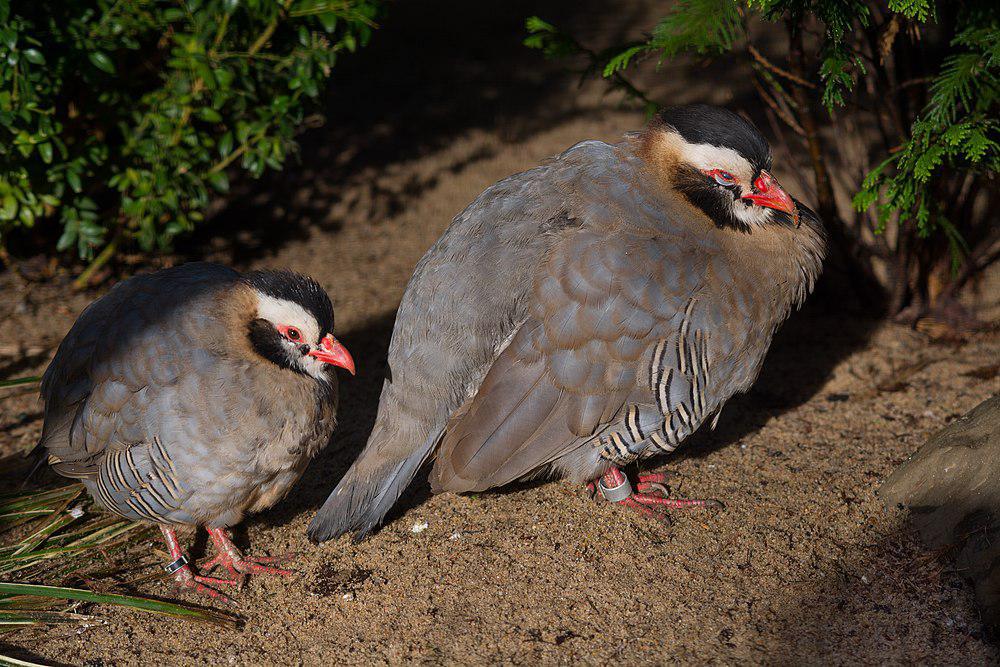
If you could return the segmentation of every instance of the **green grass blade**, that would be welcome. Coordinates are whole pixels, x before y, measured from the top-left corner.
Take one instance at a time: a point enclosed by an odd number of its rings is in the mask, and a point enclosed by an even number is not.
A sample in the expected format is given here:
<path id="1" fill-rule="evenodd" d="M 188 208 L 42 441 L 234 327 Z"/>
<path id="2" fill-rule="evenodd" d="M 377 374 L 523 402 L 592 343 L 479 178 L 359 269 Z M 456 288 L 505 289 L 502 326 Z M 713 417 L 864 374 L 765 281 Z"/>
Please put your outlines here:
<path id="1" fill-rule="evenodd" d="M 76 521 L 83 516 L 83 512 L 75 513 L 66 511 L 79 494 L 74 494 L 63 501 L 57 509 L 55 514 L 31 535 L 23 540 L 18 548 L 14 553 L 16 555 L 34 550 L 47 540 L 50 536 L 62 528 Z"/>
<path id="2" fill-rule="evenodd" d="M 20 512 L 43 510 L 50 512 L 54 511 L 64 502 L 79 495 L 83 490 L 83 484 L 73 484 L 73 485 L 53 490 L 31 493 L 10 493 L 0 495 L 0 516 L 7 517 L 15 516 Z"/>
<path id="3" fill-rule="evenodd" d="M 116 594 L 103 594 L 81 589 L 18 583 L 0 582 L 0 593 L 19 595 L 32 595 L 55 599 L 65 599 L 102 604 L 111 604 L 133 608 L 138 610 L 161 614 L 233 628 L 237 627 L 238 619 L 231 615 L 211 610 L 205 610 L 153 599 Z"/>
<path id="4" fill-rule="evenodd" d="M 8 380 L 0 380 L 0 389 L 10 387 L 32 384 L 37 383 L 41 381 L 41 376 L 31 376 L 27 377 Z"/>

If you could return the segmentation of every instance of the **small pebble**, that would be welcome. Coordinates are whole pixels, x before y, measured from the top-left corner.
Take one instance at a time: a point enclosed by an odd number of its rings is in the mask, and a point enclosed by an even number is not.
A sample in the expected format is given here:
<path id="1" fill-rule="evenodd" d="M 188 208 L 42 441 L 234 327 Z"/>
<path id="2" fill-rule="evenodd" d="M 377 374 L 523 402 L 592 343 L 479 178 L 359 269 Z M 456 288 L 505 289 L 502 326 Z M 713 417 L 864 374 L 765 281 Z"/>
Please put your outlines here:
<path id="1" fill-rule="evenodd" d="M 417 534 L 422 532 L 428 528 L 429 524 L 425 521 L 418 521 L 412 525 L 411 530 L 412 533 Z"/>

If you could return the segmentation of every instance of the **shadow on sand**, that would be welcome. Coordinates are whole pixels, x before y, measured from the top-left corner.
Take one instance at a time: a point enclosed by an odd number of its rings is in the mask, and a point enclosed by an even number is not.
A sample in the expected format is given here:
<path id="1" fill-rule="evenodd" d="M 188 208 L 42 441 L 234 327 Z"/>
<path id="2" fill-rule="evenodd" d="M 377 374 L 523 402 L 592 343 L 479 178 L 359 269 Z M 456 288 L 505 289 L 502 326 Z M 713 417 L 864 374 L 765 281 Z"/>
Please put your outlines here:
<path id="1" fill-rule="evenodd" d="M 955 597 L 972 599 L 971 587 L 956 570 L 947 550 L 928 551 L 919 545 L 915 532 L 897 516 L 876 528 L 864 527 L 864 534 L 843 540 L 850 548 L 830 553 L 821 561 L 816 576 L 803 581 L 786 582 L 797 594 L 788 596 L 775 621 L 779 640 L 772 653 L 785 664 L 826 664 L 843 658 L 845 646 L 850 646 L 853 655 L 895 663 L 926 664 L 935 662 L 935 656 L 926 649 L 941 644 L 947 635 L 962 637 L 964 641 L 997 640 L 988 634 L 974 616 L 954 616 Z"/>

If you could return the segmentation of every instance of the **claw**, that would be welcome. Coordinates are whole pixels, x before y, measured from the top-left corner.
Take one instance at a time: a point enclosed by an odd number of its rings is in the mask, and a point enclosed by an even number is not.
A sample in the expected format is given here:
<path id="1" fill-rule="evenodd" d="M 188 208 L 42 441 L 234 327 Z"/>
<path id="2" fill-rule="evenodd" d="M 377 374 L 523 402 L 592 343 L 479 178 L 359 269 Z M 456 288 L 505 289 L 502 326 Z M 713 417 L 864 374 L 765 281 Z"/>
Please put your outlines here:
<path id="1" fill-rule="evenodd" d="M 657 491 L 665 498 L 669 497 L 670 493 L 670 488 L 661 483 L 657 482 L 640 482 L 637 486 L 637 490 L 641 493 L 648 493 L 650 490 Z"/>

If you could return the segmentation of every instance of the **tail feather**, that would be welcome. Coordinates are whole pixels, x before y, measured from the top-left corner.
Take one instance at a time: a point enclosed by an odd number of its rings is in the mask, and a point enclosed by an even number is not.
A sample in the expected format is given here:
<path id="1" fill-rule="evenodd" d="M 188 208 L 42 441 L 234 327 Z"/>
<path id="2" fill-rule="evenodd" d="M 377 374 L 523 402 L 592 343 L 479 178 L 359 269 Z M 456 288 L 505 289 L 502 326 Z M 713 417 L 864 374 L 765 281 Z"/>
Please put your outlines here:
<path id="1" fill-rule="evenodd" d="M 353 464 L 312 520 L 308 529 L 309 538 L 315 543 L 321 543 L 352 531 L 359 540 L 379 526 L 386 515 L 409 485 L 413 478 L 429 458 L 440 438 L 440 431 L 436 430 L 404 459 L 393 458 L 385 462 L 376 462 L 385 455 L 380 455 L 379 448 L 369 443 L 361 457 Z"/>

